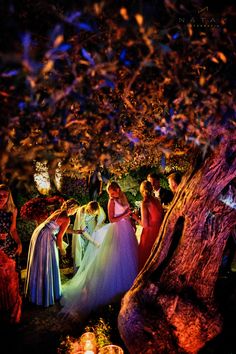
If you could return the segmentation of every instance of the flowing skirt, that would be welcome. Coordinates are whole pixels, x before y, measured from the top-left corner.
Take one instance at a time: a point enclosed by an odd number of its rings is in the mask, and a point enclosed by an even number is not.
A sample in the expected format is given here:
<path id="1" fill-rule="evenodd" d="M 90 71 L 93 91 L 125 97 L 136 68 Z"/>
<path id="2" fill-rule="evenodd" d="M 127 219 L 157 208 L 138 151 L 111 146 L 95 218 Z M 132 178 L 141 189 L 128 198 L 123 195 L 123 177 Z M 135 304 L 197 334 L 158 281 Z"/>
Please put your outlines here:
<path id="1" fill-rule="evenodd" d="M 55 231 L 57 231 L 53 222 L 48 223 L 43 225 L 39 225 L 34 232 L 31 239 L 29 249 L 27 267 L 27 273 L 25 289 L 25 294 L 28 294 L 30 302 L 47 307 L 54 304 L 61 296 L 61 283 L 59 265 L 59 256 L 56 241 Z"/>
<path id="2" fill-rule="evenodd" d="M 132 225 L 128 219 L 122 219 L 121 221 L 109 224 L 107 224 L 93 234 L 93 238 L 98 242 L 102 242 L 99 248 L 96 249 L 93 245 L 89 244 L 85 256 L 79 269 L 72 279 L 62 286 L 62 296 L 61 303 L 63 307 L 60 313 L 65 315 L 77 321 L 81 321 L 88 316 L 90 312 L 100 307 L 120 300 L 124 294 L 132 285 L 137 274 L 138 266 L 138 245 Z"/>
<path id="3" fill-rule="evenodd" d="M 152 248 L 158 235 L 159 229 L 160 229 L 160 225 L 154 225 L 156 226 L 143 228 L 140 239 L 139 248 L 139 270 L 141 270 L 149 257 L 151 253 Z"/>

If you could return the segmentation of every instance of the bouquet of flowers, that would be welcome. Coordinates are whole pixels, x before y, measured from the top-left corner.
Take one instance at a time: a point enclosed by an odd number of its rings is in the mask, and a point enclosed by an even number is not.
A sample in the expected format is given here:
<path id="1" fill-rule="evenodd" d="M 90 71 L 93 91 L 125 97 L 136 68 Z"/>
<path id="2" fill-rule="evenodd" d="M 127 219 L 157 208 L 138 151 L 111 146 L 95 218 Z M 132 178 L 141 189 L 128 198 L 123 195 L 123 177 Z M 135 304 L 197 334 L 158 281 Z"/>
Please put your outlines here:
<path id="1" fill-rule="evenodd" d="M 51 213 L 60 208 L 64 200 L 65 199 L 59 196 L 54 196 L 52 197 L 39 197 L 33 198 L 28 201 L 21 207 L 20 214 L 21 218 L 26 220 L 35 221 L 39 224 L 40 223 L 46 219 Z"/>

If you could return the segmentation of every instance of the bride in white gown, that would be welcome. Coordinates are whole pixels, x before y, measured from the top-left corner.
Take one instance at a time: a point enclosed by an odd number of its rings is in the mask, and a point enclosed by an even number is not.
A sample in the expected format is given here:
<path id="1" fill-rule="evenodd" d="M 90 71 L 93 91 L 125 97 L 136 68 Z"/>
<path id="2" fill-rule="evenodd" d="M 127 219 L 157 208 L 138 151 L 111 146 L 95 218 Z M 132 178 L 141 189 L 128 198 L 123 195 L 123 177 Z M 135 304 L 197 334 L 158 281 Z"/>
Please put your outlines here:
<path id="1" fill-rule="evenodd" d="M 108 210 L 108 214 L 110 222 L 98 230 L 94 232 L 93 239 L 98 241 L 104 239 L 99 248 L 90 243 L 86 251 L 86 254 L 77 273 L 62 288 L 62 296 L 61 303 L 63 307 L 59 313 L 77 321 L 81 321 L 88 316 L 90 312 L 100 307 L 120 300 L 124 294 L 132 285 L 137 273 L 138 243 L 129 217 L 130 213 L 129 205 L 126 197 L 116 182 L 112 182 L 106 187 L 109 195 Z M 90 258 L 93 251 L 94 253 L 94 260 L 88 264 L 86 258 L 87 254 Z"/>

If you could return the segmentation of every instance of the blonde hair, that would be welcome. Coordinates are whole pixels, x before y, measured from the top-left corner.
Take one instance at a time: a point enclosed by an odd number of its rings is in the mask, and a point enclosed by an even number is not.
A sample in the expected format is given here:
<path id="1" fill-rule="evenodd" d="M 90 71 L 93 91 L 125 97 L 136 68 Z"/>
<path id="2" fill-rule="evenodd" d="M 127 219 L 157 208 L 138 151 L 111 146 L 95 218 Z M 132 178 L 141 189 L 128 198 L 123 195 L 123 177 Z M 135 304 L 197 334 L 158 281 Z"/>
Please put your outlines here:
<path id="1" fill-rule="evenodd" d="M 143 196 L 146 197 L 150 197 L 153 193 L 153 188 L 151 182 L 150 182 L 146 180 L 142 182 L 140 186 L 140 190 L 141 194 L 145 195 Z"/>
<path id="2" fill-rule="evenodd" d="M 120 191 L 119 196 L 120 203 L 123 207 L 124 206 L 129 204 L 126 196 L 122 190 L 121 189 L 118 183 L 114 181 L 110 182 L 109 182 L 107 186 L 107 192 L 109 192 L 109 190 L 117 191 L 118 190 Z"/>
<path id="3" fill-rule="evenodd" d="M 80 206 L 76 199 L 72 198 L 69 199 L 63 202 L 62 207 L 61 205 L 61 210 L 64 211 L 66 211 L 75 207 L 79 207 Z"/>
<path id="4" fill-rule="evenodd" d="M 0 184 L 0 191 L 4 191 L 8 192 L 8 198 L 6 203 L 4 207 L 3 206 L 3 210 L 9 211 L 12 212 L 17 209 L 16 208 L 14 201 L 13 200 L 13 199 L 10 189 L 7 185 L 3 184 Z"/>
<path id="5" fill-rule="evenodd" d="M 171 180 L 175 182 L 177 186 L 178 185 L 179 185 L 181 181 L 182 176 L 181 175 L 181 174 L 177 172 L 174 172 L 170 174 L 167 176 L 168 181 L 169 180 Z"/>

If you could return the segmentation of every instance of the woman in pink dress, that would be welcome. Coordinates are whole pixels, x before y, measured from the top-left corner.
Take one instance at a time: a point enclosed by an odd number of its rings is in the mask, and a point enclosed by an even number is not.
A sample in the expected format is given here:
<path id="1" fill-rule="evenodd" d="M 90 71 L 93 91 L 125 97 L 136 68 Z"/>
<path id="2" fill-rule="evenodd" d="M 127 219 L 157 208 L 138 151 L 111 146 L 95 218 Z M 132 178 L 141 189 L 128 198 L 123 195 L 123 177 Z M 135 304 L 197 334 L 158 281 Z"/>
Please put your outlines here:
<path id="1" fill-rule="evenodd" d="M 140 186 L 140 192 L 143 199 L 141 205 L 141 219 L 139 219 L 137 215 L 133 214 L 132 213 L 132 217 L 143 227 L 140 239 L 138 254 L 139 252 L 139 270 L 141 270 L 149 257 L 151 253 L 151 250 L 156 239 L 158 235 L 159 231 L 163 218 L 163 209 L 160 202 L 157 198 L 153 196 L 153 187 L 149 181 L 143 181 Z"/>

